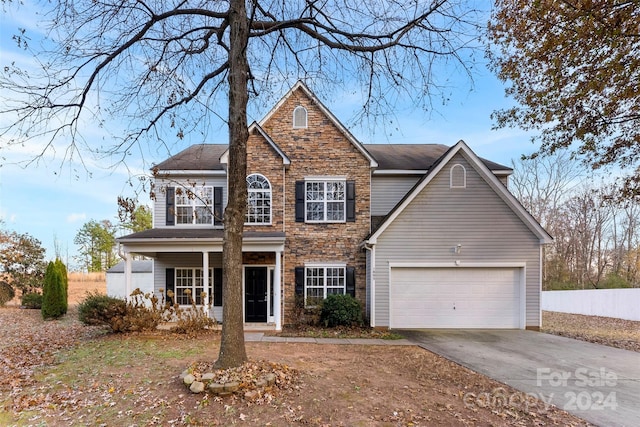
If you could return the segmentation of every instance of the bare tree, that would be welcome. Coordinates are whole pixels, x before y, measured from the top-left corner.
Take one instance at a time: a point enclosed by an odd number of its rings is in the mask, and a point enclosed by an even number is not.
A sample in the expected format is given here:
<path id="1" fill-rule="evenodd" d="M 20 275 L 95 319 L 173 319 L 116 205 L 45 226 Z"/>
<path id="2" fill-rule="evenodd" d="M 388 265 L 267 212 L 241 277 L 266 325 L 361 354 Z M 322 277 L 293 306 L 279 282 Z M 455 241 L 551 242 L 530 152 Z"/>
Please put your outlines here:
<path id="1" fill-rule="evenodd" d="M 7 95 L 0 114 L 9 117 L 10 125 L 0 133 L 11 144 L 28 143 L 30 138 L 45 138 L 50 149 L 62 138 L 66 157 L 89 151 L 123 156 L 146 142 L 169 144 L 172 139 L 199 132 L 206 138 L 213 117 L 222 117 L 229 129 L 228 202 L 224 216 L 223 279 L 225 306 L 218 367 L 239 366 L 246 358 L 243 334 L 241 280 L 242 235 L 246 208 L 246 175 L 247 107 L 250 100 L 257 100 L 302 77 L 315 88 L 340 82 L 346 87 L 357 87 L 364 92 L 362 110 L 375 118 L 401 98 L 426 109 L 439 90 L 439 66 L 452 62 L 466 72 L 467 51 L 478 43 L 478 16 L 464 0 L 414 2 L 387 0 L 364 2 L 357 0 L 325 1 L 228 0 L 215 2 L 203 0 L 61 0 L 52 3 L 41 2 L 49 21 L 49 36 L 33 56 L 41 67 L 39 75 L 8 63 L 0 81 L 0 88 Z M 91 123 L 112 130 L 114 143 L 103 148 L 84 136 L 82 131 Z M 15 37 L 19 45 L 31 50 L 28 37 L 21 33 Z"/>

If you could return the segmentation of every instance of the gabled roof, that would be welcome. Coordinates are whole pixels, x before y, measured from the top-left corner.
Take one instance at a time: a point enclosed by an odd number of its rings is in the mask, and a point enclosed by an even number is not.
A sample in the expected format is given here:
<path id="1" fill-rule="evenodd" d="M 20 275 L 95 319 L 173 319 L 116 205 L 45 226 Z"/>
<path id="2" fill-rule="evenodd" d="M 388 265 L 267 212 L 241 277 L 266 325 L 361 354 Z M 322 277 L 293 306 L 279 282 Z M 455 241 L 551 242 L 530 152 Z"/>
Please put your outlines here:
<path id="1" fill-rule="evenodd" d="M 354 146 L 359 151 L 370 161 L 370 167 L 374 168 L 378 166 L 378 162 L 351 133 L 315 95 L 303 82 L 299 80 L 264 117 L 260 122 L 261 126 L 265 124 L 275 113 L 297 90 L 301 90 L 304 94 L 312 100 L 325 115 L 343 134 Z"/>
<path id="2" fill-rule="evenodd" d="M 421 192 L 454 156 L 459 153 L 464 153 L 468 158 L 472 166 L 497 194 L 512 210 L 535 235 L 539 238 L 541 243 L 545 244 L 552 243 L 553 239 L 546 231 L 507 189 L 481 159 L 469 148 L 465 142 L 461 140 L 442 155 L 432 166 L 428 171 L 405 196 L 384 219 L 378 228 L 365 239 L 365 243 L 371 244 L 375 244 L 378 238 L 388 227 Z"/>
<path id="3" fill-rule="evenodd" d="M 282 159 L 284 167 L 288 167 L 291 163 L 289 158 L 258 123 L 254 121 L 249 127 L 249 135 L 253 132 L 258 132 L 276 152 Z M 227 149 L 220 158 L 220 162 L 224 164 L 228 164 L 228 147 Z"/>
<path id="4" fill-rule="evenodd" d="M 377 171 L 410 171 L 423 174 L 427 172 L 451 147 L 440 144 L 370 144 L 365 146 L 378 162 L 378 167 Z M 514 172 L 512 168 L 481 158 L 481 161 L 495 174 L 502 175 L 508 175 Z"/>

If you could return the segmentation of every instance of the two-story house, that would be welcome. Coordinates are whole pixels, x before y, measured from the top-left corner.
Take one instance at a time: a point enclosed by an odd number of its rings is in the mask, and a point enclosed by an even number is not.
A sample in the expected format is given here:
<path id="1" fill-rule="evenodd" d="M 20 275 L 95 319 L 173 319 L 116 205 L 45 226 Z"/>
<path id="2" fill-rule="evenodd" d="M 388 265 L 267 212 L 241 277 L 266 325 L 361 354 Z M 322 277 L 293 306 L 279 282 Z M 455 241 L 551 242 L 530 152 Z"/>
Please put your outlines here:
<path id="1" fill-rule="evenodd" d="M 538 328 L 540 324 L 540 302 L 542 245 L 552 239 L 506 189 L 510 168 L 478 158 L 462 140 L 452 147 L 434 144 L 362 145 L 302 82 L 298 82 L 259 123 L 251 124 L 248 145 L 248 206 L 243 243 L 244 322 L 270 325 L 279 331 L 283 324 L 294 322 L 295 304 L 312 305 L 331 294 L 349 293 L 361 301 L 371 326 L 398 328 L 433 327 L 465 327 Z M 192 295 L 198 304 L 212 303 L 212 315 L 220 321 L 224 305 L 221 282 L 223 230 L 221 221 L 227 199 L 227 145 L 201 144 L 192 146 L 155 166 L 154 229 L 118 238 L 125 258 L 125 283 L 130 283 L 131 254 L 143 254 L 153 259 L 154 290 L 173 290 L 175 303 L 187 306 Z"/>

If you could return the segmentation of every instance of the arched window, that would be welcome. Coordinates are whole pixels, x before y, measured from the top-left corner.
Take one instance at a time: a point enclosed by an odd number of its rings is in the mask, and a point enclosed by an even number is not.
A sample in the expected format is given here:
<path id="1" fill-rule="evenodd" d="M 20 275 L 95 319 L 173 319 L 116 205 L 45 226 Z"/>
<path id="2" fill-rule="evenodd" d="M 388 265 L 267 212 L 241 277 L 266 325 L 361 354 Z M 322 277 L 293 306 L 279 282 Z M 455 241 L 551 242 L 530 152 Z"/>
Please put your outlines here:
<path id="1" fill-rule="evenodd" d="M 302 106 L 297 106 L 293 111 L 293 128 L 307 128 L 307 110 Z"/>
<path id="2" fill-rule="evenodd" d="M 246 177 L 248 196 L 248 207 L 246 219 L 247 224 L 271 224 L 271 187 L 267 178 L 260 174 L 253 174 Z"/>
<path id="3" fill-rule="evenodd" d="M 450 172 L 450 188 L 466 188 L 466 170 L 462 164 L 456 164 L 451 167 Z"/>

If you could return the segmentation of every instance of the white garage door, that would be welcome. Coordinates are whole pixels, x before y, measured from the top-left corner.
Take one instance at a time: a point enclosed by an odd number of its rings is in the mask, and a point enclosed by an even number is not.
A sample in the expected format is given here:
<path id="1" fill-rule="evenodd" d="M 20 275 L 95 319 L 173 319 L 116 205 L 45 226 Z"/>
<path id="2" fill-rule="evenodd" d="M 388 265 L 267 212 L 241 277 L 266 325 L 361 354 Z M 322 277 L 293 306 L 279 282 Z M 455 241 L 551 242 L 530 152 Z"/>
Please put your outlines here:
<path id="1" fill-rule="evenodd" d="M 392 267 L 390 282 L 390 328 L 521 328 L 521 309 L 520 299 L 521 287 L 521 268 L 420 268 Z"/>

